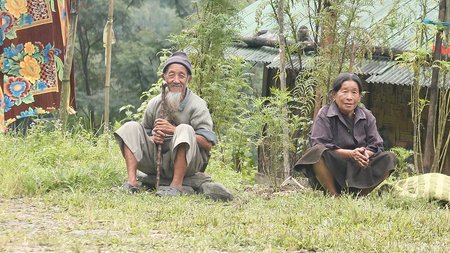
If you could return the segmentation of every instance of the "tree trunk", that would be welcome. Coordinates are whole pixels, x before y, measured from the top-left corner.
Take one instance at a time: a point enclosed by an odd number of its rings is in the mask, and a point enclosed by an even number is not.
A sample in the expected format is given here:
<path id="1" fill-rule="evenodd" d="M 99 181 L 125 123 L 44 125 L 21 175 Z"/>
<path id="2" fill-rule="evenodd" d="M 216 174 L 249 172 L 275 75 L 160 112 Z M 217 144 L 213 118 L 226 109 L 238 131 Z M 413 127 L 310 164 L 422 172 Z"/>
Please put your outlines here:
<path id="1" fill-rule="evenodd" d="M 279 0 L 278 4 L 277 13 L 279 32 L 278 36 L 279 40 L 279 48 L 280 46 L 279 52 L 280 64 L 279 68 L 280 74 L 280 87 L 283 92 L 287 91 L 286 90 L 286 53 L 285 55 L 286 47 L 286 43 L 284 29 L 284 0 Z M 283 158 L 284 178 L 288 178 L 290 175 L 289 149 L 289 130 L 287 122 L 288 120 L 288 113 L 287 104 L 283 106 L 282 112 L 286 121 L 283 125 L 283 133 L 282 137 L 283 143 Z"/>
<path id="2" fill-rule="evenodd" d="M 80 49 L 80 55 L 82 67 L 81 67 L 84 78 L 85 90 L 87 97 L 92 96 L 92 91 L 91 84 L 89 78 L 89 69 L 88 65 L 91 45 L 96 43 L 97 41 L 90 43 L 88 35 L 88 31 L 81 26 L 79 26 L 77 35 Z M 89 119 L 90 128 L 94 130 L 95 124 L 95 110 L 94 106 L 88 103 L 87 110 L 88 108 L 87 115 Z"/>
<path id="3" fill-rule="evenodd" d="M 79 27 L 78 30 L 78 39 L 80 50 L 80 55 L 82 66 L 82 70 L 84 78 L 85 88 L 87 97 L 92 95 L 89 80 L 89 76 L 88 61 L 90 49 L 90 45 L 88 40 L 87 31 L 82 28 L 84 27 Z"/>
<path id="4" fill-rule="evenodd" d="M 333 46 L 335 38 L 335 28 L 324 25 L 325 23 L 320 24 L 320 36 L 321 40 L 319 44 L 322 50 L 321 57 L 329 59 L 334 59 L 333 54 Z M 331 63 L 328 63 L 328 67 L 327 76 L 322 78 L 323 85 L 327 85 L 327 87 L 320 87 L 320 83 L 316 89 L 315 102 L 314 113 L 314 117 L 316 116 L 319 110 L 326 102 L 327 96 L 323 92 L 328 90 L 328 86 L 330 83 L 332 72 Z M 327 22 L 329 24 L 337 24 L 337 16 L 336 11 L 331 8 L 332 4 L 332 0 L 324 0 L 322 7 L 319 11 L 318 9 L 319 14 L 323 12 L 327 14 L 329 19 L 334 21 Z"/>
<path id="5" fill-rule="evenodd" d="M 437 100 L 438 87 L 439 71 L 439 66 L 436 65 L 436 61 L 441 60 L 441 50 L 440 50 L 442 43 L 442 28 L 439 28 L 437 31 L 435 43 L 435 50 L 433 56 L 433 62 L 435 62 L 432 67 L 432 78 L 430 88 L 429 87 L 430 101 L 427 122 L 424 151 L 423 169 L 425 174 L 431 172 L 432 162 L 432 158 L 434 153 L 433 144 L 433 137 L 435 129 L 436 108 Z M 444 21 L 446 12 L 446 0 L 440 0 L 439 9 L 439 21 Z"/>
<path id="6" fill-rule="evenodd" d="M 76 31 L 78 14 L 78 6 L 79 0 L 72 0 L 71 2 L 69 18 L 69 33 L 67 37 L 67 43 L 64 58 L 64 65 L 61 90 L 60 101 L 59 117 L 62 123 L 63 129 L 65 131 L 67 124 L 68 116 L 70 112 L 70 81 L 73 59 L 73 55 L 75 40 Z"/>

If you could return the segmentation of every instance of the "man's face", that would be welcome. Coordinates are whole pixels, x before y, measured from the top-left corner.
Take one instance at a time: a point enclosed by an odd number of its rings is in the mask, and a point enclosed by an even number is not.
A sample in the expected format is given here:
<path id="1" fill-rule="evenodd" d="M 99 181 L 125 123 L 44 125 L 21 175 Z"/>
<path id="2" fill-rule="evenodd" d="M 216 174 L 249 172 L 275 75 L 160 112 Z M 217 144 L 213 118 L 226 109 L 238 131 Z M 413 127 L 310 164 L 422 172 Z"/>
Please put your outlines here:
<path id="1" fill-rule="evenodd" d="M 184 98 L 186 87 L 191 78 L 188 74 L 187 70 L 183 65 L 175 63 L 174 63 L 170 65 L 169 65 L 165 74 L 163 74 L 163 78 L 166 82 L 168 86 L 170 92 L 181 92 Z"/>

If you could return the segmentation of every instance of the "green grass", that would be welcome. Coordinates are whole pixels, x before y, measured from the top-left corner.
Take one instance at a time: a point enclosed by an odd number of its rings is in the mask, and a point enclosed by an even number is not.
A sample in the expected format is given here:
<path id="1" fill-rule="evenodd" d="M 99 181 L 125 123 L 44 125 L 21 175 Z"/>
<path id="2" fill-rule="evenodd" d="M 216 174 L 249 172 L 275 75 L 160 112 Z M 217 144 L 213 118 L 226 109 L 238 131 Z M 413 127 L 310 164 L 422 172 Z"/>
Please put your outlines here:
<path id="1" fill-rule="evenodd" d="M 447 252 L 450 247 L 450 210 L 436 202 L 399 197 L 392 193 L 386 193 L 381 196 L 374 194 L 364 198 L 345 196 L 338 198 L 329 198 L 315 191 L 273 193 L 271 189 L 245 181 L 241 176 L 214 159 L 207 170 L 216 181 L 222 182 L 234 192 L 235 200 L 225 203 L 212 201 L 201 196 L 170 198 L 159 198 L 148 192 L 132 195 L 110 190 L 126 179 L 125 166 L 117 146 L 111 137 L 93 137 L 87 133 L 78 133 L 64 136 L 58 132 L 33 131 L 25 137 L 0 136 L 0 145 L 4 155 L 0 157 L 0 251 L 11 252 L 37 251 L 76 252 L 293 252 L 301 250 L 323 252 Z"/>

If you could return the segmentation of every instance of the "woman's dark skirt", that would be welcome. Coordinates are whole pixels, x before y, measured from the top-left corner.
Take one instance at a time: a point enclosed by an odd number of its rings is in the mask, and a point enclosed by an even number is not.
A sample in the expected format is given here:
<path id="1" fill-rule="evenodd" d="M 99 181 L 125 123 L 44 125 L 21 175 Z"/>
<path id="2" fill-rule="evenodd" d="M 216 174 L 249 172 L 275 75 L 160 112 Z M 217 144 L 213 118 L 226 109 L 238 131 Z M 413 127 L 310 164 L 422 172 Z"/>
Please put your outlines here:
<path id="1" fill-rule="evenodd" d="M 338 192 L 345 190 L 352 192 L 375 187 L 383 181 L 385 177 L 394 171 L 397 161 L 397 159 L 393 153 L 389 152 L 382 152 L 375 155 L 370 158 L 368 167 L 364 168 L 359 167 L 354 160 L 346 159 L 343 158 L 338 155 L 332 150 L 327 149 L 324 145 L 318 145 L 314 146 L 307 150 L 303 156 L 298 160 L 294 168 L 296 170 L 304 173 L 312 187 L 316 189 L 323 189 L 315 176 L 312 165 L 318 162 L 322 156 L 327 167 L 333 175 Z"/>

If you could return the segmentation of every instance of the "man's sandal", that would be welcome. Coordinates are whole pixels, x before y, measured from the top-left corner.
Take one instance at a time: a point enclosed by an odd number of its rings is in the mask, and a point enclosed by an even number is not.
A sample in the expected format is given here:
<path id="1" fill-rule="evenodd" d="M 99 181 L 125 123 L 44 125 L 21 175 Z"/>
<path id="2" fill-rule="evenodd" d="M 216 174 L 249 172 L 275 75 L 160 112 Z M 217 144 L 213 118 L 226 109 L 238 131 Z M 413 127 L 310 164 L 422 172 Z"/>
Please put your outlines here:
<path id="1" fill-rule="evenodd" d="M 130 184 L 127 182 L 125 182 L 121 187 L 121 189 L 128 192 L 132 194 L 138 193 L 139 192 L 139 188 L 136 186 L 134 186 Z"/>

